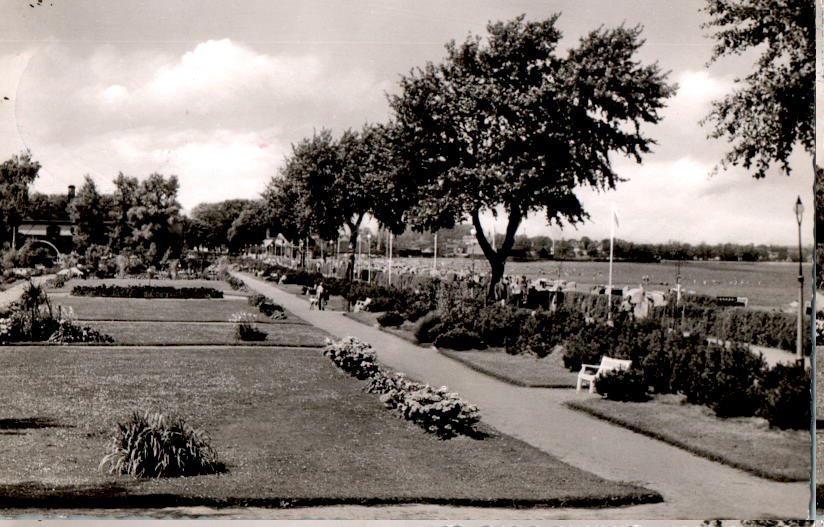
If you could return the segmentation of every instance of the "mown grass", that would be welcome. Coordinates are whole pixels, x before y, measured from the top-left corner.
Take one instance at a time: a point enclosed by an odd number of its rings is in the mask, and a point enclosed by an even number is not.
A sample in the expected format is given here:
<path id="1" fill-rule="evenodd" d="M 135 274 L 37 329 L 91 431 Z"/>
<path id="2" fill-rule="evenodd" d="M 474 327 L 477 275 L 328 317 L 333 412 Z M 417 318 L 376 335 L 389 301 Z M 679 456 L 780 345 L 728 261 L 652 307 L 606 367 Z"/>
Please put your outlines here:
<path id="1" fill-rule="evenodd" d="M 612 401 L 598 397 L 564 403 L 569 407 L 666 442 L 715 461 L 741 469 L 761 477 L 778 481 L 809 481 L 811 472 L 809 430 L 788 431 L 770 430 L 765 420 L 758 418 L 736 418 L 722 419 L 714 416 L 711 410 L 702 406 L 683 404 L 679 396 L 657 396 L 653 401 L 638 403 Z"/>
<path id="2" fill-rule="evenodd" d="M 87 286 L 112 285 L 126 286 L 135 285 L 148 285 L 166 287 L 176 287 L 180 288 L 184 287 L 195 288 L 199 287 L 212 288 L 222 291 L 226 294 L 244 295 L 248 295 L 248 292 L 237 291 L 233 290 L 229 284 L 222 280 L 190 279 L 150 279 L 128 278 L 106 278 L 104 279 L 92 278 L 85 279 L 73 278 L 66 283 L 62 288 L 51 288 L 46 291 L 61 291 L 70 292 L 73 287 L 79 285 Z"/>
<path id="3" fill-rule="evenodd" d="M 280 322 L 271 320 L 259 313 L 257 308 L 249 305 L 245 299 L 140 299 L 61 296 L 52 295 L 51 300 L 52 304 L 73 307 L 76 318 L 82 320 L 116 320 L 202 322 L 227 322 L 234 313 L 243 312 L 258 314 L 261 322 Z M 291 322 L 301 322 L 298 318 L 287 312 L 287 319 Z"/>
<path id="4" fill-rule="evenodd" d="M 0 455 L 0 505 L 60 506 L 63 498 L 88 497 L 90 507 L 113 496 L 122 507 L 125 496 L 158 496 L 154 503 L 253 504 L 275 506 L 286 504 L 427 502 L 436 503 L 504 505 L 609 505 L 660 500 L 660 496 L 637 486 L 608 481 L 575 468 L 521 442 L 487 428 L 485 440 L 461 438 L 444 442 L 385 410 L 375 395 L 363 392 L 363 384 L 340 371 L 316 349 L 241 347 L 229 349 L 201 348 L 113 348 L 33 347 L 29 348 L 0 348 L 0 368 L 4 373 L 4 388 L 0 395 L 2 418 L 23 424 L 17 428 L 0 430 L 3 445 Z M 116 423 L 136 409 L 178 413 L 194 426 L 207 430 L 229 472 L 219 475 L 140 481 L 96 471 Z M 51 426 L 28 427 L 29 422 L 47 423 Z"/>
<path id="5" fill-rule="evenodd" d="M 563 351 L 556 349 L 548 357 L 540 358 L 530 355 L 508 355 L 503 348 L 490 348 L 486 350 L 457 351 L 444 349 L 437 350 L 442 354 L 462 363 L 470 368 L 508 383 L 520 386 L 556 388 L 574 388 L 576 384 L 577 374 L 564 367 L 561 359 Z"/>
<path id="6" fill-rule="evenodd" d="M 88 321 L 83 323 L 113 337 L 115 344 L 132 345 L 228 345 L 240 343 L 235 336 L 235 324 L 227 322 L 211 323 L 187 322 Z M 268 345 L 287 346 L 323 346 L 329 334 L 308 324 L 268 323 L 257 325 L 259 329 L 267 334 L 266 340 L 262 342 Z"/>

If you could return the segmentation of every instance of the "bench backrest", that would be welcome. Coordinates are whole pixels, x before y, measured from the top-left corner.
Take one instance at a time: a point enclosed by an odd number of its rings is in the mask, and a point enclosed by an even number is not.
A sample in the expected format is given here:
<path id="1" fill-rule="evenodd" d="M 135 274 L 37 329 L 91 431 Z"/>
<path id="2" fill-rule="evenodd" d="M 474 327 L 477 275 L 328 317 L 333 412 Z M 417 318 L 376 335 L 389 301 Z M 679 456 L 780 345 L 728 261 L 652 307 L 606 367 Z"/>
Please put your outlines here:
<path id="1" fill-rule="evenodd" d="M 624 359 L 616 359 L 608 357 L 602 357 L 598 370 L 596 374 L 598 376 L 610 371 L 617 370 L 623 370 L 631 368 L 632 361 Z"/>

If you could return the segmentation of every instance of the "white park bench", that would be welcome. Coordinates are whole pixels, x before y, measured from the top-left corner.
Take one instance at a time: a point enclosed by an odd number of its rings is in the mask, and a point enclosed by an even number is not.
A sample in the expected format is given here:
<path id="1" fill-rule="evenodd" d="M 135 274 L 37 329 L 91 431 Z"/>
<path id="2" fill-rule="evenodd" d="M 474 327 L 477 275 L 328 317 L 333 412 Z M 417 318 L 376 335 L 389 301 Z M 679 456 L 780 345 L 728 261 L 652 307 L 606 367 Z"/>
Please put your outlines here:
<path id="1" fill-rule="evenodd" d="M 599 365 L 582 364 L 582 367 L 578 375 L 576 391 L 580 391 L 582 387 L 582 383 L 585 381 L 589 382 L 589 393 L 595 393 L 595 380 L 602 375 L 608 372 L 616 370 L 625 370 L 630 368 L 632 360 L 616 359 L 604 356 Z"/>
<path id="2" fill-rule="evenodd" d="M 367 298 L 365 299 L 356 301 L 354 308 L 354 312 L 357 312 L 364 311 L 366 308 L 371 302 L 371 298 Z"/>

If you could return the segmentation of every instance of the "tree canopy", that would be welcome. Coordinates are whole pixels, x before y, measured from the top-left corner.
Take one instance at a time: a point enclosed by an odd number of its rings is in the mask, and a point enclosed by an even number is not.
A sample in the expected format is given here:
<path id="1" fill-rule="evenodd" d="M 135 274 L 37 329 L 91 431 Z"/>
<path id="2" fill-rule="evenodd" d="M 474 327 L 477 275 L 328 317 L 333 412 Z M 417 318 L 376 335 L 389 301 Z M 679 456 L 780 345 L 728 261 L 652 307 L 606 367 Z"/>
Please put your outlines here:
<path id="1" fill-rule="evenodd" d="M 529 212 L 544 211 L 548 222 L 576 224 L 588 217 L 574 191 L 582 186 L 611 190 L 620 179 L 611 166 L 610 154 L 622 154 L 639 161 L 655 142 L 641 131 L 642 124 L 659 122 L 659 111 L 674 90 L 657 64 L 643 65 L 634 56 L 643 43 L 640 28 L 597 29 L 580 39 L 578 46 L 561 55 L 557 49 L 562 33 L 555 27 L 559 14 L 546 20 L 531 22 L 521 16 L 512 21 L 489 23 L 487 40 L 471 35 L 462 44 L 447 43 L 447 58 L 440 64 L 429 63 L 401 78 L 401 94 L 389 97 L 397 124 L 396 139 L 401 170 L 398 175 L 418 197 L 408 212 L 408 220 L 417 228 L 443 229 L 469 217 L 475 227 L 477 239 L 493 270 L 490 290 L 501 277 L 519 225 Z M 508 219 L 504 242 L 496 251 L 486 238 L 479 219 L 482 211 L 498 212 L 502 208 Z"/>
<path id="2" fill-rule="evenodd" d="M 105 217 L 102 206 L 103 200 L 94 182 L 90 176 L 86 175 L 83 184 L 73 199 L 69 202 L 68 209 L 70 218 L 74 224 L 74 232 L 72 238 L 74 249 L 83 254 L 90 245 L 104 245 L 107 241 L 107 228 L 105 224 Z"/>
<path id="3" fill-rule="evenodd" d="M 16 232 L 22 219 L 22 215 L 28 205 L 28 189 L 38 175 L 41 164 L 33 159 L 29 151 L 25 151 L 0 164 L 0 232 L 12 231 L 12 243 L 16 243 Z"/>
<path id="4" fill-rule="evenodd" d="M 322 240 L 334 240 L 344 226 L 348 231 L 353 260 L 360 228 L 367 215 L 375 217 L 379 222 L 397 232 L 402 232 L 404 225 L 402 219 L 402 194 L 391 175 L 394 171 L 392 143 L 389 138 L 390 128 L 382 125 L 367 125 L 359 132 L 348 130 L 336 141 L 330 130 L 324 129 L 292 146 L 292 154 L 286 159 L 278 177 L 273 178 L 264 194 L 268 206 L 278 221 L 284 235 L 293 241 L 316 234 Z"/>
<path id="5" fill-rule="evenodd" d="M 748 51 L 761 52 L 753 71 L 745 77 L 734 80 L 736 87 L 732 93 L 713 103 L 711 112 L 702 122 L 712 124 L 711 138 L 726 138 L 731 148 L 722 159 L 720 166 L 739 165 L 753 172 L 754 178 L 763 178 L 771 165 L 776 162 L 787 175 L 791 171 L 788 160 L 796 143 L 812 155 L 814 148 L 815 98 L 815 3 L 809 0 L 707 0 L 704 10 L 711 18 L 703 27 L 714 30 L 712 37 L 716 40 L 710 63 L 729 55 L 739 55 Z"/>

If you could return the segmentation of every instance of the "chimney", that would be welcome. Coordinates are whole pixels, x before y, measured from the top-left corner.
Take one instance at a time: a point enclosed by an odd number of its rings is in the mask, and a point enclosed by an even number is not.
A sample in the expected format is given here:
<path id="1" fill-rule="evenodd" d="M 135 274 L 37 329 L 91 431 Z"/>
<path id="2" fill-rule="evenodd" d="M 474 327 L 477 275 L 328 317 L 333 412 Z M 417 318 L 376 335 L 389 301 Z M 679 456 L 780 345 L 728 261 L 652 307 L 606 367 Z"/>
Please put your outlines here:
<path id="1" fill-rule="evenodd" d="M 69 185 L 68 188 L 68 194 L 67 192 L 68 199 L 70 202 L 74 198 L 76 193 L 76 189 L 75 185 Z"/>

